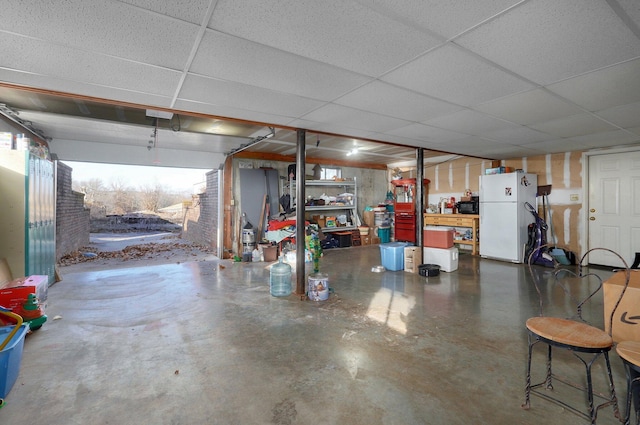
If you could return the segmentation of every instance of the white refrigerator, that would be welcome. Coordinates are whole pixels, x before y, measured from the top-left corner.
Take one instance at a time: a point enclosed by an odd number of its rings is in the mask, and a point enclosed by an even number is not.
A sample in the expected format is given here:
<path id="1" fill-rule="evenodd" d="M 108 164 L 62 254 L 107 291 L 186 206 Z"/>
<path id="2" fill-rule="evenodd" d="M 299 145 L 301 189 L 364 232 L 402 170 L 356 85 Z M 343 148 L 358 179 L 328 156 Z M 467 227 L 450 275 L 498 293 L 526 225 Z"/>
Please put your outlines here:
<path id="1" fill-rule="evenodd" d="M 534 217 L 525 206 L 525 201 L 536 207 L 537 175 L 520 172 L 489 175 L 481 175 L 479 185 L 479 207 L 480 223 L 479 228 L 480 238 L 480 256 L 487 258 L 491 258 L 519 263 L 523 262 L 525 249 L 528 239 L 528 225 L 535 221 Z"/>

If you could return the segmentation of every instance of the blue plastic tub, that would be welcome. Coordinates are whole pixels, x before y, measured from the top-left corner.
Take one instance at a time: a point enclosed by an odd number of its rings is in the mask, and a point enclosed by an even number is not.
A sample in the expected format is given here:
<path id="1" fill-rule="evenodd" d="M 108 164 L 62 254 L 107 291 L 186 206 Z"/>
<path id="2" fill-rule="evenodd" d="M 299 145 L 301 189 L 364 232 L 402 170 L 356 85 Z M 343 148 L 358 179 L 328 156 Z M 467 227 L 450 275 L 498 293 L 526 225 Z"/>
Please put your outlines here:
<path id="1" fill-rule="evenodd" d="M 392 243 L 380 244 L 381 256 L 381 260 L 382 264 L 387 270 L 394 271 L 404 270 L 404 248 L 410 244 L 403 242 L 390 242 Z"/>
<path id="2" fill-rule="evenodd" d="M 29 324 L 22 324 L 19 329 L 0 353 L 0 398 L 5 398 L 10 391 L 17 379 L 19 373 L 25 337 L 27 333 Z M 5 327 L 0 327 L 0 342 L 5 341 L 15 326 L 7 326 Z"/>

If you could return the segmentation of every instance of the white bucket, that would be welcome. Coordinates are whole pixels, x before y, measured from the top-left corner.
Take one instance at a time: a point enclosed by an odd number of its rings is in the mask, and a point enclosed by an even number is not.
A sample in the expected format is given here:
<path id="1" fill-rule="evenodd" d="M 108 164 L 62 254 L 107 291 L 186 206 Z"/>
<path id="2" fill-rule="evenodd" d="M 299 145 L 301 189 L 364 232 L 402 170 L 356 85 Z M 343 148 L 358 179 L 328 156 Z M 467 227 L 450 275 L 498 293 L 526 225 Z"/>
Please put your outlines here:
<path id="1" fill-rule="evenodd" d="M 328 299 L 329 295 L 329 280 L 327 274 L 317 273 L 309 276 L 308 281 L 308 287 L 307 294 L 309 299 L 313 301 L 323 301 Z"/>

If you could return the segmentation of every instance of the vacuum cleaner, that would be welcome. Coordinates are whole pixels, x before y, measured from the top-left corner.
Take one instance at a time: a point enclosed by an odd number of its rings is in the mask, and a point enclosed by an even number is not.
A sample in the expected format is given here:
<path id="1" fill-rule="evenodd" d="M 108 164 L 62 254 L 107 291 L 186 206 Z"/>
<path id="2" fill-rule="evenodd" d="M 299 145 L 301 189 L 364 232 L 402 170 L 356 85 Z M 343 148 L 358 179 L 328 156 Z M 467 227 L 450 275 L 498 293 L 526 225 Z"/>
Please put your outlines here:
<path id="1" fill-rule="evenodd" d="M 553 268 L 555 265 L 554 259 L 547 247 L 543 246 L 547 244 L 546 233 L 548 228 L 547 224 L 538 214 L 535 208 L 527 202 L 525 202 L 525 206 L 530 213 L 535 217 L 535 222 L 528 225 L 528 239 L 525 251 L 525 259 L 531 264 L 535 264 Z M 533 254 L 533 258 L 529 259 L 532 254 Z"/>

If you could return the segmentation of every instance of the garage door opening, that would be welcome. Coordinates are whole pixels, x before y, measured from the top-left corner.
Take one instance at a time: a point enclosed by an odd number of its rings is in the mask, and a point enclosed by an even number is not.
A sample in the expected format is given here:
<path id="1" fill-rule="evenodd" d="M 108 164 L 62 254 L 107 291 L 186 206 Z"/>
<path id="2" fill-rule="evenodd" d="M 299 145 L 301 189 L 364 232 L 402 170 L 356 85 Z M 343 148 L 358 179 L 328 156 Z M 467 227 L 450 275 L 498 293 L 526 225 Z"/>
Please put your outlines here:
<path id="1" fill-rule="evenodd" d="M 181 227 L 185 209 L 193 203 L 193 196 L 204 192 L 206 188 L 206 173 L 211 170 L 144 166 L 63 161 L 63 163 L 72 168 L 72 189 L 85 195 L 85 206 L 90 212 L 92 231 L 99 230 L 100 221 L 112 225 L 116 221 L 126 224 L 135 222 L 137 217 L 150 223 L 154 217 L 158 217 L 159 221 L 163 220 Z"/>

